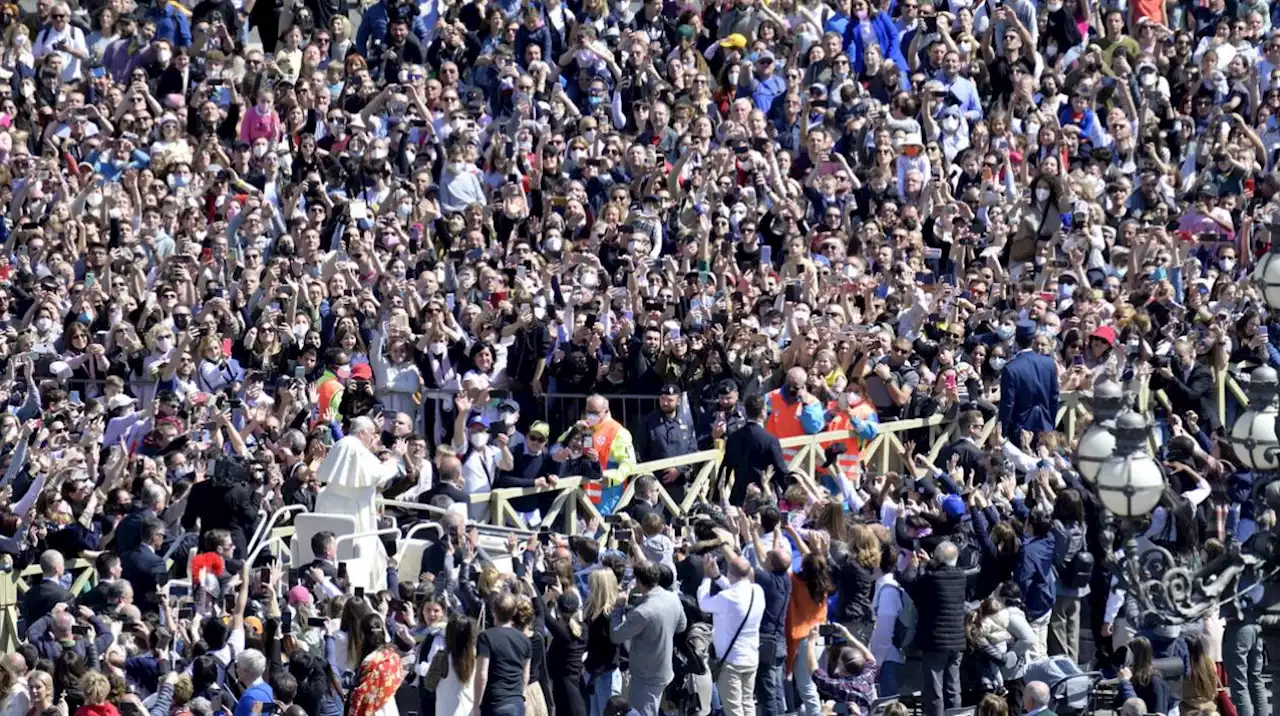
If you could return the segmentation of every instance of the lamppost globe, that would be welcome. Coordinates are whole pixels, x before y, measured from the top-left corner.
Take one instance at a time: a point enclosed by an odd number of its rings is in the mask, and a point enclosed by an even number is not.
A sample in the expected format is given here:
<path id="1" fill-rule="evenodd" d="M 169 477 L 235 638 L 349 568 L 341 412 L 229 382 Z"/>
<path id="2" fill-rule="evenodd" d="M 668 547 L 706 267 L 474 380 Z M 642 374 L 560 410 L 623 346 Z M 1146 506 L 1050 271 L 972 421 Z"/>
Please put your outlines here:
<path id="1" fill-rule="evenodd" d="M 1090 407 L 1094 412 L 1094 421 L 1081 437 L 1077 444 L 1076 459 L 1077 467 L 1082 477 L 1091 482 L 1095 482 L 1102 464 L 1113 455 L 1116 446 L 1115 421 L 1126 403 L 1122 386 L 1114 381 L 1108 379 L 1097 384 L 1089 401 Z"/>
<path id="2" fill-rule="evenodd" d="M 1277 420 L 1280 416 L 1280 377 L 1275 369 L 1268 366 L 1262 366 L 1252 371 L 1248 388 L 1249 409 L 1238 418 L 1231 429 L 1231 445 L 1237 460 L 1252 471 L 1275 471 L 1280 465 L 1277 454 L 1280 442 L 1277 436 Z"/>
<path id="3" fill-rule="evenodd" d="M 1274 309 L 1280 308 L 1280 224 L 1270 223 L 1272 242 L 1272 250 L 1261 258 L 1253 274 L 1253 278 L 1261 287 L 1264 299 L 1268 306 Z"/>
<path id="4" fill-rule="evenodd" d="M 1126 411 L 1116 418 L 1116 449 L 1113 456 L 1101 464 L 1096 480 L 1096 486 L 1100 500 L 1105 508 L 1118 517 L 1129 518 L 1148 514 L 1156 507 L 1165 487 L 1163 471 L 1147 450 L 1147 422 L 1138 412 Z"/>

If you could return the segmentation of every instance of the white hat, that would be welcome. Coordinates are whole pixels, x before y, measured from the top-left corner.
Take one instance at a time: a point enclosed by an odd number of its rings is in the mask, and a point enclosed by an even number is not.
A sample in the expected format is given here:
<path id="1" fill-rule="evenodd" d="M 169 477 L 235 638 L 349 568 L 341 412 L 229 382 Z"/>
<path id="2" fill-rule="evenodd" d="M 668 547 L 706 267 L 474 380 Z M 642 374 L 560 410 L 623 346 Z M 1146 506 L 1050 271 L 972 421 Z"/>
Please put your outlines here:
<path id="1" fill-rule="evenodd" d="M 106 404 L 107 410 L 114 410 L 119 408 L 133 405 L 137 399 L 121 393 L 113 396 L 108 399 Z"/>

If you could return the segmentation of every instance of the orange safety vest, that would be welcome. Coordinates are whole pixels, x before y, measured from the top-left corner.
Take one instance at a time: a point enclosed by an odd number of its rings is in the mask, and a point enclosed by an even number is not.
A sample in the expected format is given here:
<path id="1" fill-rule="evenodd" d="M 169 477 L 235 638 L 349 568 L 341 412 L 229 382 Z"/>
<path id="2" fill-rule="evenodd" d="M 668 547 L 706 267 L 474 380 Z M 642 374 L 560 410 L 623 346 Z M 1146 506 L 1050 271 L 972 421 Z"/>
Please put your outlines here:
<path id="1" fill-rule="evenodd" d="M 828 405 L 828 411 L 835 413 L 824 427 L 824 431 L 854 431 L 853 419 L 872 420 L 875 414 L 874 408 L 868 401 L 864 400 L 850 407 L 848 411 L 840 411 L 835 400 Z M 845 453 L 837 457 L 837 464 L 846 475 L 853 476 L 861 467 L 861 454 L 865 441 L 855 436 L 844 440 L 831 440 L 822 445 L 824 450 L 832 445 L 843 442 L 845 446 Z"/>
<path id="2" fill-rule="evenodd" d="M 768 393 L 769 405 L 769 413 L 765 425 L 767 432 L 780 439 L 801 436 L 806 434 L 797 414 L 798 404 L 788 404 L 784 398 L 781 389 L 777 389 Z M 800 449 L 796 447 L 782 447 L 784 459 L 789 463 L 798 454 Z"/>
<path id="3" fill-rule="evenodd" d="M 342 381 L 335 376 L 330 375 L 327 379 L 322 380 L 317 387 L 317 399 L 319 411 L 319 420 L 324 421 L 330 420 L 335 417 L 330 410 L 333 398 L 338 391 L 343 389 Z"/>
<path id="4" fill-rule="evenodd" d="M 592 438 L 602 472 L 613 467 L 617 467 L 616 463 L 611 464 L 612 443 L 623 426 L 611 417 L 594 426 Z M 592 504 L 600 504 L 602 500 L 602 492 L 601 481 L 587 481 L 583 490 Z"/>

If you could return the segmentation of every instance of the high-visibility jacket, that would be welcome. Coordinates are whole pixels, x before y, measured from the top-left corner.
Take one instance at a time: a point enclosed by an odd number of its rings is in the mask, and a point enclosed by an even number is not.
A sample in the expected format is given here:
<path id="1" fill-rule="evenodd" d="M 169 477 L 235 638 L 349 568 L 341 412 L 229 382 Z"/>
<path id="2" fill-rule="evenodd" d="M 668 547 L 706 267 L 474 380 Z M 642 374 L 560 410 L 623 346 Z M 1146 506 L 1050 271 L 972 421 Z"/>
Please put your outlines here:
<path id="1" fill-rule="evenodd" d="M 633 439 L 629 431 L 613 418 L 606 418 L 592 428 L 592 444 L 597 454 L 603 474 L 603 482 L 588 482 L 584 487 L 584 491 L 593 504 L 601 505 L 603 498 L 603 487 L 618 488 L 635 468 L 636 460 Z M 612 501 L 616 503 L 621 496 L 620 488 Z M 562 443 L 568 433 L 559 439 Z"/>
<path id="2" fill-rule="evenodd" d="M 790 403 L 784 397 L 781 388 L 768 393 L 767 400 L 768 414 L 765 424 L 766 431 L 781 440 L 820 432 L 825 423 L 822 407 L 815 400 L 812 404 Z M 800 450 L 795 447 L 783 447 L 784 459 L 790 462 Z"/>
<path id="3" fill-rule="evenodd" d="M 322 422 L 340 419 L 339 409 L 344 388 L 342 381 L 334 373 L 326 371 L 322 376 L 317 384 L 317 391 L 319 411 L 318 419 Z"/>
<path id="4" fill-rule="evenodd" d="M 838 404 L 833 402 L 828 405 L 829 419 L 824 431 L 853 431 L 857 436 L 842 440 L 828 441 L 822 445 L 824 450 L 834 444 L 843 443 L 845 447 L 844 453 L 837 457 L 837 464 L 843 474 L 851 478 L 856 476 L 861 469 L 861 454 L 867 443 L 878 434 L 878 418 L 873 405 L 869 401 L 863 400 L 845 410 L 841 410 Z"/>

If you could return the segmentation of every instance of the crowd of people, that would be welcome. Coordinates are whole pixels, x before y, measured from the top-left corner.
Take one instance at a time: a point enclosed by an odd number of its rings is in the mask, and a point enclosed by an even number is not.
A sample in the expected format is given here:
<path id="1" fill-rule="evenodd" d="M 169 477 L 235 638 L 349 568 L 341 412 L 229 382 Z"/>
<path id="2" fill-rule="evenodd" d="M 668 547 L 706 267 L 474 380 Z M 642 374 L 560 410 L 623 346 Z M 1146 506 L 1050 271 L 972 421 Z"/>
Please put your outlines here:
<path id="1" fill-rule="evenodd" d="M 0 624 L 0 716 L 251 716 L 630 716 L 823 716 L 974 708 L 982 716 L 1054 714 L 1060 676 L 1096 669 L 1115 682 L 1115 703 L 1089 705 L 1126 715 L 1266 716 L 1280 706 L 1280 591 L 1270 582 L 1244 582 L 1243 597 L 1189 625 L 1154 622 L 1116 573 L 1123 537 L 1073 462 L 1075 436 L 1058 431 L 1059 397 L 1110 381 L 1164 396 L 1155 414 L 1168 485 L 1157 509 L 1125 527 L 1188 565 L 1201 565 L 1277 525 L 1227 438 L 1237 409 L 1215 403 L 1215 372 L 1280 366 L 1280 322 L 1249 273 L 1276 243 L 1280 98 L 1280 4 L 1255 0 L 377 0 L 42 0 L 0 6 L 0 264 L 0 580 L 28 571 L 14 619 Z M 327 453 L 344 436 L 356 436 L 392 473 L 380 496 L 430 509 L 386 508 L 404 531 L 426 519 L 440 530 L 415 573 L 401 573 L 390 536 L 385 591 L 357 589 L 329 531 L 308 540 L 314 563 L 250 557 L 260 517 L 292 504 L 314 511 Z M 605 516 L 568 535 L 545 526 L 496 554 L 480 545 L 487 506 L 470 498 L 501 487 L 550 488 L 575 477 Z M 886 474 L 859 459 L 887 422 L 936 417 L 955 437 L 935 455 L 926 428 L 903 436 L 903 461 Z M 701 485 L 688 465 L 646 471 L 645 463 L 723 449 L 725 471 Z M 779 440 L 831 431 L 814 472 L 799 469 Z M 555 492 L 535 489 L 511 503 L 535 527 L 554 510 Z"/>

